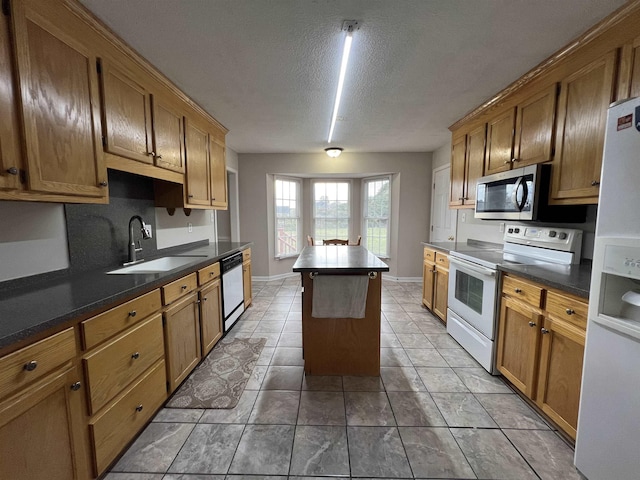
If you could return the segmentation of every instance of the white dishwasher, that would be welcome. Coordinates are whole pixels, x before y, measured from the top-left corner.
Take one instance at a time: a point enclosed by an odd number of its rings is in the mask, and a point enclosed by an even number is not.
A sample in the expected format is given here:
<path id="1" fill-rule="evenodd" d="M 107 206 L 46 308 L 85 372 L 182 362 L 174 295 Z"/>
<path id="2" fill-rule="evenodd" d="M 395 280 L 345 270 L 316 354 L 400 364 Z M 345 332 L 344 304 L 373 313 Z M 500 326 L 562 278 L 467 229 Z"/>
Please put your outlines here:
<path id="1" fill-rule="evenodd" d="M 222 282 L 221 281 L 223 303 L 224 325 L 224 333 L 228 332 L 244 311 L 244 300 L 243 277 L 242 265 L 243 261 L 242 253 L 240 252 L 231 256 L 221 260 Z"/>

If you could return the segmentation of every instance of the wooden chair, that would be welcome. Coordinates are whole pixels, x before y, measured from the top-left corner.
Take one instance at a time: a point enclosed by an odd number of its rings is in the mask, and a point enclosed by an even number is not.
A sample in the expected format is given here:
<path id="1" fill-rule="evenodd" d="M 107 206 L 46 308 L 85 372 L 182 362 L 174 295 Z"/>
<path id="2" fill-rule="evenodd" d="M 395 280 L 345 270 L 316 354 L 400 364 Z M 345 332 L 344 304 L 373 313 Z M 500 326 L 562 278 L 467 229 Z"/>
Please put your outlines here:
<path id="1" fill-rule="evenodd" d="M 334 239 L 327 239 L 323 240 L 323 245 L 348 245 L 348 240 Z"/>
<path id="2" fill-rule="evenodd" d="M 358 246 L 362 245 L 361 244 L 361 235 L 358 235 L 357 239 L 355 243 L 349 243 L 349 245 Z"/>
<path id="3" fill-rule="evenodd" d="M 313 237 L 312 237 L 309 235 L 307 235 L 307 240 L 308 246 L 314 246 L 314 242 Z"/>

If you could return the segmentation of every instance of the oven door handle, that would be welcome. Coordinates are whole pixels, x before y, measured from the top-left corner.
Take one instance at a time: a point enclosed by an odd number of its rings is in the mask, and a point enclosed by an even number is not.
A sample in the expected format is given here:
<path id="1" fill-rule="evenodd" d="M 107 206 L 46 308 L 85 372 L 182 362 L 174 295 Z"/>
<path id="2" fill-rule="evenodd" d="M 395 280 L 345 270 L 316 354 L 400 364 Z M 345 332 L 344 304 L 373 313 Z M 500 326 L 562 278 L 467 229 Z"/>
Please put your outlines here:
<path id="1" fill-rule="evenodd" d="M 484 276 L 495 277 L 496 275 L 496 271 L 473 263 L 456 257 L 450 256 L 449 259 L 450 264 L 453 264 L 465 269 L 469 270 Z"/>

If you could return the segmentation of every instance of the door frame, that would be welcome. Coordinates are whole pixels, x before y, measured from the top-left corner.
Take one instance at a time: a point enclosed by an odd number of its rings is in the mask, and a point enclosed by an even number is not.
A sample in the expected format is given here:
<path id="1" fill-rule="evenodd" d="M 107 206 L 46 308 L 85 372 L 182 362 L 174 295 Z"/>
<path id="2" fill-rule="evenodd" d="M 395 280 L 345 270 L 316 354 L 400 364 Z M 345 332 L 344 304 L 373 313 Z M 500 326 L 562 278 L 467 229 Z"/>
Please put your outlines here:
<path id="1" fill-rule="evenodd" d="M 435 205 L 435 181 L 436 173 L 446 169 L 450 171 L 451 165 L 447 164 L 432 169 L 432 175 L 431 180 L 432 184 L 431 193 L 431 212 L 429 230 L 429 237 L 430 241 L 433 241 L 432 237 L 433 229 L 433 221 L 435 217 L 434 213 Z M 454 227 L 454 237 L 457 241 L 457 219 L 458 213 L 457 209 L 450 209 L 448 203 L 444 203 L 444 207 L 452 211 L 452 223 Z M 450 185 L 450 175 L 449 177 L 449 187 Z M 449 188 L 446 190 L 449 191 Z"/>

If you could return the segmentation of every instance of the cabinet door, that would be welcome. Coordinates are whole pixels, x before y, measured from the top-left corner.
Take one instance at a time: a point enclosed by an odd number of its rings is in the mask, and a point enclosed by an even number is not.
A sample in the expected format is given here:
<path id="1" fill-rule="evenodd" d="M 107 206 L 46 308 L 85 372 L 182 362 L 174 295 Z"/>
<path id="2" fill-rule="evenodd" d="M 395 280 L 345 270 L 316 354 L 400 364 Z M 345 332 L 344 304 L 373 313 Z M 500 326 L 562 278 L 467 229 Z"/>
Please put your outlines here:
<path id="1" fill-rule="evenodd" d="M 211 179 L 211 205 L 219 209 L 227 209 L 227 179 L 225 153 L 225 149 L 224 144 L 211 136 L 210 145 Z"/>
<path id="2" fill-rule="evenodd" d="M 89 478 L 88 443 L 87 427 L 84 423 L 84 397 L 80 373 L 74 368 L 54 371 L 36 383 L 24 389 L 17 395 L 9 398 L 0 403 L 0 449 L 3 459 L 0 463 L 0 478 L 20 480 L 56 480 L 85 479 Z"/>
<path id="3" fill-rule="evenodd" d="M 165 322 L 165 342 L 168 382 L 169 380 L 169 393 L 173 392 L 195 367 L 201 359 L 199 313 L 197 296 L 195 292 L 167 309 L 164 314 Z"/>
<path id="4" fill-rule="evenodd" d="M 497 348 L 497 368 L 513 385 L 529 397 L 533 398 L 536 386 L 536 376 L 538 361 L 538 349 L 540 331 L 543 317 L 536 311 L 504 295 L 501 301 Z"/>
<path id="5" fill-rule="evenodd" d="M 150 94 L 141 83 L 134 80 L 133 75 L 126 74 L 107 61 L 101 60 L 101 81 L 104 124 L 104 150 L 110 153 L 148 164 L 153 164 L 153 156 L 151 120 Z"/>
<path id="6" fill-rule="evenodd" d="M 200 295 L 201 329 L 202 351 L 202 357 L 206 356 L 215 345 L 222 335 L 221 291 L 220 286 L 220 280 L 216 279 L 209 285 L 201 290 Z"/>
<path id="7" fill-rule="evenodd" d="M 465 164 L 464 197 L 463 201 L 464 205 L 474 206 L 476 202 L 476 186 L 478 178 L 483 177 L 485 157 L 486 133 L 486 125 L 483 125 L 469 132 L 467 136 L 466 161 Z"/>
<path id="8" fill-rule="evenodd" d="M 185 205 L 204 205 L 209 206 L 211 202 L 209 190 L 209 168 L 208 133 L 185 118 L 186 167 L 186 175 L 185 184 L 186 194 Z"/>
<path id="9" fill-rule="evenodd" d="M 446 317 L 448 289 L 448 270 L 444 269 L 437 265 L 436 266 L 433 307 L 433 313 L 436 315 L 446 324 Z"/>
<path id="10" fill-rule="evenodd" d="M 512 164 L 515 117 L 515 108 L 510 108 L 505 112 L 488 122 L 487 131 L 487 149 L 485 165 L 485 174 L 488 175 L 509 170 Z"/>
<path id="11" fill-rule="evenodd" d="M 11 50 L 11 44 L 9 24 L 9 17 L 1 14 L 0 19 L 0 83 L 3 91 L 0 97 L 0 189 L 14 190 L 20 187 L 21 154 L 20 149 L 20 132 L 17 102 L 18 102 L 13 72 L 13 56 Z"/>
<path id="12" fill-rule="evenodd" d="M 522 167 L 552 160 L 553 134 L 557 94 L 558 88 L 556 83 L 552 86 L 531 97 L 518 106 L 517 110 L 515 147 L 514 168 Z"/>
<path id="13" fill-rule="evenodd" d="M 620 59 L 619 77 L 616 100 L 620 100 L 628 98 L 640 97 L 640 35 L 632 42 L 623 46 L 621 50 Z"/>
<path id="14" fill-rule="evenodd" d="M 558 119 L 556 133 L 556 153 L 553 165 L 553 173 L 551 193 L 551 200 L 560 200 L 554 203 L 597 203 L 600 178 L 607 110 L 612 99 L 615 74 L 616 53 L 613 51 L 581 69 L 562 81 L 558 109 Z"/>
<path id="15" fill-rule="evenodd" d="M 160 97 L 153 95 L 152 100 L 153 130 L 154 136 L 155 166 L 182 173 L 184 172 L 184 144 L 183 117 L 181 113 L 167 102 L 164 102 Z"/>
<path id="16" fill-rule="evenodd" d="M 451 172 L 450 191 L 449 206 L 462 206 L 465 193 L 464 190 L 464 182 L 466 155 L 466 149 L 467 139 L 466 134 L 452 141 Z"/>
<path id="17" fill-rule="evenodd" d="M 435 264 L 427 261 L 423 261 L 423 289 L 422 302 L 424 306 L 430 310 L 433 310 L 433 299 L 435 275 Z"/>
<path id="18" fill-rule="evenodd" d="M 251 261 L 247 261 L 243 263 L 243 291 L 244 305 L 246 309 L 252 303 L 252 284 L 251 286 L 252 278 L 252 274 Z"/>
<path id="19" fill-rule="evenodd" d="M 539 385 L 536 401 L 545 413 L 561 426 L 563 430 L 575 439 L 576 435 L 585 340 L 585 331 L 569 323 L 547 317 L 544 322 L 540 362 Z"/>
<path id="20" fill-rule="evenodd" d="M 22 104 L 29 189 L 72 196 L 107 197 L 106 170 L 103 159 L 99 110 L 99 98 L 96 59 L 89 45 L 95 33 L 62 5 L 41 0 L 27 0 L 19 2 L 11 2 Z"/>

